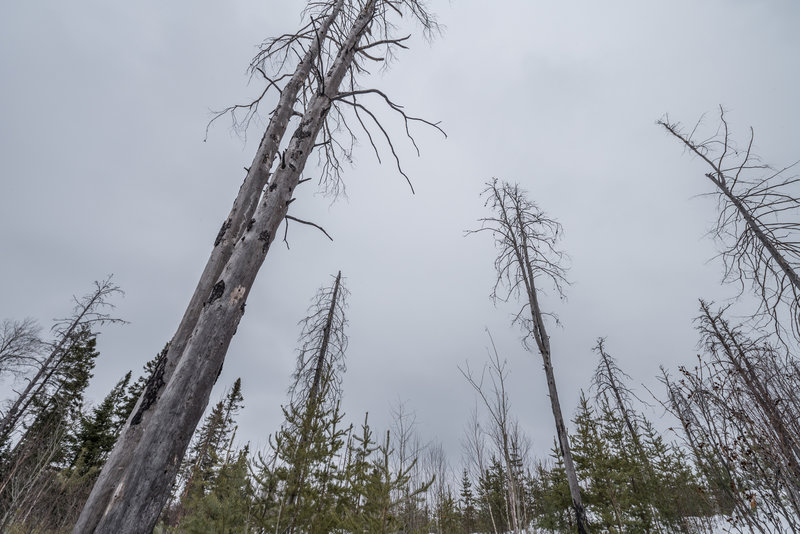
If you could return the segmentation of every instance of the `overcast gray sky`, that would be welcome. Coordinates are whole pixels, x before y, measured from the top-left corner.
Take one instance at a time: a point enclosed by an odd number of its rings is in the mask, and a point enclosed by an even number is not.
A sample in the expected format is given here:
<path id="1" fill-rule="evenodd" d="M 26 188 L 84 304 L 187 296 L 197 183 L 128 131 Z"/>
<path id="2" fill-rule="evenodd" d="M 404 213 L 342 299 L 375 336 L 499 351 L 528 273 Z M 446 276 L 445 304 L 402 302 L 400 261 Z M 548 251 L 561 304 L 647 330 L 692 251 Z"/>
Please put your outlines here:
<path id="1" fill-rule="evenodd" d="M 240 438 L 258 447 L 278 428 L 295 355 L 297 324 L 316 289 L 341 268 L 350 290 L 348 371 L 344 382 L 347 419 L 358 423 L 367 409 L 376 428 L 389 426 L 389 404 L 403 399 L 416 412 L 422 439 L 441 441 L 457 464 L 460 438 L 475 398 L 456 368 L 465 361 L 479 369 L 485 358 L 488 326 L 513 371 L 510 392 L 513 408 L 541 455 L 549 449 L 554 432 L 539 356 L 522 350 L 519 331 L 509 325 L 515 305 L 491 305 L 494 248 L 488 235 L 463 237 L 485 213 L 478 193 L 492 176 L 520 183 L 537 203 L 565 226 L 564 248 L 572 257 L 567 301 L 545 298 L 545 307 L 559 314 L 564 327 L 551 329 L 555 369 L 566 413 L 571 414 L 595 364 L 591 349 L 597 336 L 607 336 L 607 347 L 636 382 L 654 387 L 659 364 L 671 369 L 694 358 L 697 340 L 692 325 L 699 297 L 721 301 L 734 292 L 718 285 L 721 274 L 713 243 L 704 236 L 714 218 L 712 199 L 692 197 L 708 191 L 701 166 L 653 124 L 666 112 L 687 124 L 724 104 L 736 133 L 755 127 L 757 152 L 768 162 L 782 166 L 798 159 L 800 4 L 789 0 L 503 1 L 432 1 L 446 32 L 431 44 L 417 38 L 387 73 L 377 72 L 362 85 L 382 88 L 411 113 L 441 122 L 448 140 L 431 130 L 417 129 L 421 158 L 403 144 L 404 166 L 415 184 L 415 196 L 391 165 L 378 165 L 368 146 L 362 146 L 346 176 L 348 198 L 332 203 L 304 184 L 291 213 L 323 225 L 334 238 L 332 243 L 310 227 L 290 228 L 291 251 L 276 242 L 261 271 L 211 401 L 241 375 L 246 407 L 240 419 Z M 202 142 L 210 110 L 245 101 L 261 87 L 248 85 L 245 70 L 261 39 L 297 29 L 303 1 L 175 1 L 39 0 L 3 3 L 0 9 L 0 293 L 0 318 L 37 317 L 43 324 L 70 311 L 70 295 L 88 292 L 92 281 L 112 273 L 127 295 L 116 301 L 118 314 L 131 324 L 105 328 L 99 340 L 101 355 L 89 396 L 97 402 L 129 368 L 137 372 L 172 336 L 255 149 L 257 131 L 245 142 L 220 121 Z M 400 124 L 390 124 L 400 140 Z"/>

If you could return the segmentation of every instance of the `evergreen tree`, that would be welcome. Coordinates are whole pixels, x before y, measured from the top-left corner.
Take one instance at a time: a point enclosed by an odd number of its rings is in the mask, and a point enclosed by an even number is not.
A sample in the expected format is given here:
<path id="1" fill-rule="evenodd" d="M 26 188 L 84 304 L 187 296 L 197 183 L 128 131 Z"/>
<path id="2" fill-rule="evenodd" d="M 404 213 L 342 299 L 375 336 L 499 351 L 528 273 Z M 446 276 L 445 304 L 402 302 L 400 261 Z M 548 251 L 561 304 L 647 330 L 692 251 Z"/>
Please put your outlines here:
<path id="1" fill-rule="evenodd" d="M 191 511 L 181 521 L 180 532 L 188 534 L 236 534 L 248 532 L 251 516 L 252 491 L 248 474 L 248 446 L 236 453 L 233 460 L 228 459 L 220 466 L 216 476 L 208 485 L 208 492 L 203 494 L 196 492 L 189 497 L 186 508 Z"/>
<path id="2" fill-rule="evenodd" d="M 536 467 L 536 475 L 528 480 L 529 494 L 531 498 L 531 507 L 534 517 L 533 524 L 539 528 L 554 532 L 574 532 L 574 519 L 571 513 L 571 499 L 565 471 L 558 445 L 554 440 L 551 456 L 554 462 L 551 468 L 540 462 Z"/>
<path id="3" fill-rule="evenodd" d="M 435 511 L 435 522 L 439 534 L 459 534 L 461 530 L 462 520 L 458 505 L 448 484 L 443 493 L 438 499 L 438 504 Z"/>
<path id="4" fill-rule="evenodd" d="M 573 420 L 575 431 L 571 438 L 578 475 L 585 490 L 585 503 L 593 530 L 608 532 L 696 532 L 703 529 L 703 519 L 714 513 L 706 492 L 700 483 L 685 455 L 673 445 L 666 443 L 650 422 L 640 414 L 634 414 L 636 434 L 632 435 L 615 405 L 601 399 L 598 406 L 592 406 L 583 395 L 577 413 Z M 567 530 L 572 528 L 569 519 L 569 503 L 565 479 L 560 465 L 556 464 L 552 469 L 539 468 L 536 478 L 530 482 L 536 526 L 551 530 Z"/>
<path id="5" fill-rule="evenodd" d="M 393 453 L 390 443 L 390 434 L 387 430 L 384 442 L 378 446 L 373 440 L 366 415 L 361 434 L 350 440 L 348 447 L 345 487 L 340 528 L 346 532 L 362 534 L 384 534 L 401 530 L 401 511 L 409 501 L 418 501 L 431 485 L 433 479 L 413 489 L 409 487 L 412 479 L 411 474 L 417 462 L 414 458 L 406 468 L 393 472 L 390 461 Z M 402 495 L 401 499 L 393 499 L 392 495 Z"/>
<path id="6" fill-rule="evenodd" d="M 336 460 L 344 444 L 345 431 L 340 427 L 343 416 L 339 408 L 341 393 L 341 376 L 345 369 L 344 358 L 347 345 L 345 308 L 348 293 L 339 271 L 331 286 L 319 288 L 306 316 L 301 322 L 300 347 L 290 392 L 290 402 L 283 410 L 285 422 L 271 442 L 273 453 L 270 462 L 260 461 L 255 470 L 259 473 L 258 478 L 262 481 L 259 493 L 264 500 L 259 507 L 263 523 L 268 530 L 292 533 L 298 530 L 310 532 L 324 532 L 333 521 L 339 486 L 336 482 L 339 476 Z"/>
<path id="7" fill-rule="evenodd" d="M 460 497 L 461 523 L 461 532 L 464 534 L 470 534 L 475 532 L 477 521 L 477 513 L 475 499 L 471 483 L 467 469 L 464 470 L 462 475 Z"/>
<path id="8" fill-rule="evenodd" d="M 124 401 L 124 397 L 131 378 L 130 370 L 114 387 L 99 405 L 93 409 L 91 413 L 80 418 L 80 425 L 75 437 L 75 444 L 71 452 L 72 459 L 68 467 L 78 469 L 80 474 L 84 474 L 93 468 L 100 468 L 111 450 L 124 422 L 119 416 L 120 406 Z"/>
<path id="9" fill-rule="evenodd" d="M 478 516 L 482 531 L 490 531 L 505 532 L 510 529 L 510 524 L 506 498 L 507 490 L 506 478 L 507 474 L 501 461 L 493 456 L 488 466 L 480 476 L 478 482 Z"/>
<path id="10" fill-rule="evenodd" d="M 284 408 L 285 423 L 272 442 L 275 457 L 273 463 L 278 465 L 267 475 L 267 464 L 262 461 L 259 466 L 260 477 L 274 486 L 274 492 L 262 482 L 262 494 L 271 498 L 273 502 L 263 504 L 271 510 L 263 520 L 263 527 L 270 531 L 289 532 L 299 531 L 325 533 L 335 521 L 335 510 L 338 499 L 339 479 L 338 465 L 336 459 L 341 452 L 346 431 L 340 428 L 342 417 L 338 404 L 331 409 L 316 403 L 312 415 L 291 405 Z"/>
<path id="11" fill-rule="evenodd" d="M 211 489 L 218 474 L 228 460 L 229 451 L 235 434 L 235 418 L 243 405 L 243 396 L 241 390 L 241 379 L 237 378 L 232 387 L 212 409 L 195 435 L 190 449 L 184 458 L 179 473 L 179 481 L 174 487 L 172 500 L 165 506 L 162 517 L 163 522 L 173 526 L 182 525 L 183 516 L 194 513 L 192 506 L 202 501 Z"/>

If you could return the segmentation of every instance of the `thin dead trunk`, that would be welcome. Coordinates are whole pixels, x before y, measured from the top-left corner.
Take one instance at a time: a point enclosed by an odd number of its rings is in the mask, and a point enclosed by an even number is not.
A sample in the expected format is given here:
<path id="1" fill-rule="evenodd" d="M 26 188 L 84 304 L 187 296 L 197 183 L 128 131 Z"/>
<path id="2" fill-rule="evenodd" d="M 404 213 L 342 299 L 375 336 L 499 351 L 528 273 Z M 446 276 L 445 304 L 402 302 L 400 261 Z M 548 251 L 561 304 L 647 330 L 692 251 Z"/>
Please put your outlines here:
<path id="1" fill-rule="evenodd" d="M 512 446 L 511 439 L 512 425 L 510 413 L 509 398 L 505 388 L 505 380 L 509 373 L 505 361 L 501 362 L 493 338 L 489 332 L 492 347 L 489 364 L 485 366 L 480 380 L 476 380 L 468 368 L 459 370 L 481 399 L 487 409 L 490 419 L 488 434 L 493 440 L 498 453 L 502 456 L 506 476 L 505 487 L 507 515 L 512 529 L 515 534 L 519 533 L 523 527 L 520 520 L 520 489 L 512 458 Z M 492 385 L 491 393 L 484 391 L 484 383 L 485 375 L 487 368 Z M 491 516 L 491 507 L 488 508 Z"/>
<path id="2" fill-rule="evenodd" d="M 560 295 L 565 280 L 563 267 L 559 264 L 563 254 L 556 247 L 561 225 L 549 218 L 533 203 L 527 199 L 524 192 L 518 186 L 493 180 L 484 192 L 486 202 L 495 212 L 494 216 L 481 219 L 482 227 L 474 232 L 489 231 L 493 233 L 499 252 L 495 262 L 497 278 L 492 295 L 495 299 L 505 299 L 524 291 L 523 299 L 525 303 L 514 320 L 521 323 L 526 333 L 526 339 L 533 338 L 542 358 L 561 456 L 563 460 L 578 530 L 581 534 L 589 532 L 576 471 L 570 448 L 568 435 L 561 408 L 553 371 L 551 347 L 538 297 L 535 281 L 537 277 L 550 278 Z M 508 292 L 500 296 L 501 288 Z"/>
<path id="3" fill-rule="evenodd" d="M 539 304 L 532 263 L 529 253 L 528 235 L 523 223 L 523 213 L 520 205 L 517 201 L 515 208 L 517 220 L 517 225 L 521 242 L 521 247 L 517 254 L 518 261 L 522 261 L 520 267 L 525 284 L 528 300 L 529 309 L 534 327 L 533 333 L 542 358 L 559 445 L 564 465 L 573 506 L 576 516 L 577 527 L 580 534 L 588 532 L 585 511 L 582 501 L 577 474 L 570 448 L 568 435 L 561 408 L 554 376 L 551 354 L 550 340 Z"/>
<path id="4" fill-rule="evenodd" d="M 297 447 L 298 451 L 303 450 L 311 439 L 312 423 L 318 407 L 323 400 L 321 390 L 325 369 L 328 365 L 327 358 L 328 348 L 339 298 L 341 279 L 341 270 L 336 277 L 332 294 L 322 333 L 322 338 L 316 358 L 314 373 L 306 401 L 305 412 L 302 419 L 301 435 Z M 287 506 L 294 506 L 298 498 L 298 494 L 305 482 L 307 470 L 305 465 L 293 465 L 291 478 L 293 481 L 291 485 L 292 491 L 287 500 Z M 286 532 L 290 534 L 294 532 L 297 518 L 297 508 L 295 507 L 289 520 Z"/>

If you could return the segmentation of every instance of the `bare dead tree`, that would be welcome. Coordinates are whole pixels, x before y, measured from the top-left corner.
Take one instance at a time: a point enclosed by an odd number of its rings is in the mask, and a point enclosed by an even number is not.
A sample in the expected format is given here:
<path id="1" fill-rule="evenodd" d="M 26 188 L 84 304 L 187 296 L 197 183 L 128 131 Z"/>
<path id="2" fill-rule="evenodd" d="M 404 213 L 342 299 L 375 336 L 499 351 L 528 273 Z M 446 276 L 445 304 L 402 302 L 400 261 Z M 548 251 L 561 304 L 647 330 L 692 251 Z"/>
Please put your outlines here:
<path id="1" fill-rule="evenodd" d="M 62 361 L 73 347 L 78 338 L 78 333 L 95 325 L 102 325 L 108 323 L 124 323 L 122 319 L 112 317 L 108 311 L 114 307 L 109 301 L 110 297 L 122 293 L 121 289 L 112 282 L 110 276 L 104 280 L 95 282 L 94 290 L 81 298 L 73 297 L 75 304 L 72 316 L 57 321 L 53 327 L 54 340 L 47 345 L 29 336 L 36 333 L 36 328 L 27 332 L 28 339 L 22 339 L 27 351 L 38 350 L 47 346 L 45 354 L 35 362 L 32 376 L 26 378 L 26 385 L 0 419 L 0 443 L 6 443 L 26 413 L 32 402 L 44 392 L 57 372 Z M 31 352 L 24 355 L 27 361 L 31 361 L 34 357 Z"/>
<path id="2" fill-rule="evenodd" d="M 602 399 L 606 406 L 611 406 L 608 397 L 612 397 L 619 413 L 630 436 L 632 443 L 644 469 L 645 482 L 656 479 L 656 474 L 650 459 L 643 446 L 641 438 L 641 419 L 633 408 L 632 397 L 642 402 L 626 384 L 624 379 L 631 380 L 630 376 L 620 369 L 615 358 L 608 353 L 605 347 L 605 338 L 599 337 L 593 351 L 601 357 L 592 379 L 592 386 L 595 390 L 597 402 Z M 654 516 L 658 517 L 659 513 L 652 503 L 647 504 Z M 661 525 L 655 524 L 660 531 Z"/>
<path id="3" fill-rule="evenodd" d="M 556 247 L 562 231 L 559 223 L 545 215 L 517 184 L 511 184 L 494 179 L 483 192 L 486 206 L 493 212 L 492 216 L 480 219 L 481 228 L 467 233 L 492 232 L 497 250 L 497 257 L 494 264 L 497 276 L 491 295 L 493 299 L 505 301 L 512 297 L 521 297 L 524 303 L 513 320 L 522 327 L 524 334 L 523 342 L 528 350 L 532 339 L 542 358 L 560 450 L 563 459 L 579 533 L 588 532 L 586 516 L 555 382 L 550 341 L 544 319 L 549 314 L 541 309 L 539 301 L 542 281 L 550 283 L 559 295 L 563 297 L 563 287 L 567 282 L 563 265 L 565 254 Z"/>
<path id="4" fill-rule="evenodd" d="M 394 17 L 405 14 L 420 23 L 425 32 L 436 32 L 436 23 L 422 3 L 415 0 L 333 0 L 308 3 L 307 25 L 298 32 L 267 41 L 251 66 L 267 83 L 267 92 L 247 106 L 230 108 L 225 112 L 254 114 L 271 87 L 280 95 L 254 159 L 229 215 L 218 234 L 210 258 L 163 362 L 139 401 L 106 464 L 73 532 L 140 532 L 152 528 L 167 497 L 170 484 L 222 366 L 227 348 L 242 316 L 249 291 L 281 224 L 286 220 L 307 223 L 287 213 L 309 156 L 313 153 L 337 154 L 338 138 L 328 135 L 337 129 L 332 122 L 343 105 L 363 112 L 359 98 L 371 92 L 357 88 L 356 78 L 367 71 L 367 64 L 379 59 L 377 52 L 388 54 L 405 40 L 395 35 Z M 282 151 L 281 147 L 290 122 L 296 117 L 296 128 Z M 432 123 L 409 116 L 400 108 L 394 110 L 407 122 Z M 323 185 L 340 175 L 323 173 Z M 296 57 L 300 58 L 294 70 L 286 69 Z M 373 126 L 384 134 L 386 130 L 375 120 Z M 384 138 L 394 152 L 388 133 Z"/>
<path id="5" fill-rule="evenodd" d="M 326 411 L 335 409 L 341 398 L 341 382 L 345 367 L 345 353 L 348 341 L 345 331 L 347 321 L 345 313 L 349 291 L 343 286 L 341 271 L 339 271 L 332 286 L 320 288 L 308 310 L 308 315 L 300 322 L 302 326 L 300 338 L 302 344 L 297 360 L 297 367 L 293 375 L 293 383 L 290 390 L 292 408 L 301 411 L 299 434 L 294 457 L 299 457 L 308 446 L 315 428 L 324 429 L 318 420 Z M 297 517 L 296 502 L 305 483 L 310 466 L 298 462 L 290 466 L 289 486 L 291 490 L 287 496 L 285 506 L 295 512 L 287 519 L 286 533 L 295 533 Z"/>
<path id="6" fill-rule="evenodd" d="M 485 365 L 479 378 L 473 375 L 468 365 L 459 370 L 478 395 L 490 418 L 490 423 L 488 429 L 483 430 L 492 442 L 498 454 L 502 459 L 506 476 L 506 499 L 510 526 L 515 534 L 522 532 L 525 526 L 521 521 L 522 511 L 522 480 L 519 479 L 514 457 L 516 421 L 512 417 L 510 411 L 510 401 L 506 387 L 506 382 L 509 372 L 506 360 L 501 361 L 493 339 L 489 334 L 492 349 L 489 353 L 489 363 Z"/>
<path id="7" fill-rule="evenodd" d="M 601 337 L 593 349 L 599 356 L 600 361 L 591 380 L 598 399 L 610 394 L 613 398 L 615 403 L 636 448 L 636 452 L 643 460 L 646 456 L 641 444 L 637 423 L 631 400 L 633 393 L 619 377 L 630 379 L 628 375 L 618 367 L 616 360 L 605 350 L 605 339 Z M 645 466 L 650 464 L 645 461 Z"/>
<path id="8" fill-rule="evenodd" d="M 710 483 L 724 498 L 723 502 L 729 503 L 729 522 L 747 529 L 757 529 L 764 532 L 796 531 L 800 526 L 797 520 L 800 515 L 800 449 L 800 394 L 796 391 L 799 378 L 797 363 L 763 339 L 750 339 L 723 317 L 724 310 L 712 311 L 710 305 L 701 301 L 701 315 L 698 320 L 704 351 L 693 368 L 680 367 L 681 376 L 678 381 L 663 379 L 668 388 L 671 411 L 682 421 L 685 439 Z"/>
<path id="9" fill-rule="evenodd" d="M 297 366 L 293 376 L 293 383 L 290 389 L 290 394 L 293 399 L 307 405 L 316 405 L 324 401 L 333 404 L 341 397 L 341 378 L 346 369 L 345 356 L 348 340 L 345 331 L 347 321 L 345 313 L 349 292 L 342 282 L 341 270 L 336 276 L 332 286 L 320 288 L 308 310 L 308 315 L 300 322 L 302 330 L 300 335 L 301 347 L 297 360 Z"/>
<path id="10" fill-rule="evenodd" d="M 421 459 L 421 470 L 425 479 L 429 481 L 425 495 L 426 507 L 430 512 L 433 525 L 428 526 L 427 530 L 433 528 L 434 532 L 440 533 L 447 532 L 442 526 L 443 513 L 446 509 L 448 498 L 452 497 L 451 468 L 447 456 L 441 443 L 430 443 Z"/>
<path id="11" fill-rule="evenodd" d="M 425 446 L 421 443 L 417 429 L 418 424 L 416 414 L 413 409 L 410 409 L 407 402 L 399 400 L 391 404 L 390 410 L 392 421 L 391 429 L 395 436 L 396 443 L 394 447 L 395 453 L 393 460 L 394 464 L 392 467 L 395 472 L 404 472 L 417 458 L 421 457 Z"/>
<path id="12" fill-rule="evenodd" d="M 752 127 L 744 147 L 737 146 L 730 132 L 724 110 L 720 106 L 719 123 L 714 134 L 702 139 L 697 133 L 703 119 L 690 131 L 684 130 L 680 123 L 672 122 L 666 116 L 657 123 L 682 143 L 687 150 L 707 164 L 710 169 L 705 175 L 715 188 L 714 194 L 718 201 L 718 218 L 711 232 L 721 247 L 720 255 L 724 265 L 724 281 L 737 284 L 741 294 L 749 285 L 760 300 L 760 308 L 752 315 L 757 322 L 767 320 L 772 323 L 779 338 L 784 331 L 792 332 L 796 340 L 800 340 L 800 192 L 800 177 L 788 173 L 797 163 L 777 170 L 762 162 L 754 152 L 754 133 Z"/>
<path id="13" fill-rule="evenodd" d="M 392 473 L 404 473 L 408 478 L 408 482 L 401 487 L 395 488 L 392 493 L 392 500 L 399 503 L 397 514 L 403 531 L 413 532 L 423 530 L 427 523 L 427 518 L 420 508 L 421 495 L 429 489 L 432 479 L 423 469 L 423 463 L 419 459 L 428 457 L 428 449 L 431 444 L 422 444 L 417 428 L 417 417 L 415 411 L 407 406 L 407 401 L 398 400 L 391 405 L 390 411 L 392 419 L 391 430 L 395 437 L 394 453 L 392 459 Z"/>
<path id="14" fill-rule="evenodd" d="M 4 320 L 0 326 L 0 375 L 9 374 L 20 375 L 31 366 L 39 363 L 39 354 L 44 343 L 41 339 L 41 328 L 33 318 L 27 318 L 20 321 Z"/>

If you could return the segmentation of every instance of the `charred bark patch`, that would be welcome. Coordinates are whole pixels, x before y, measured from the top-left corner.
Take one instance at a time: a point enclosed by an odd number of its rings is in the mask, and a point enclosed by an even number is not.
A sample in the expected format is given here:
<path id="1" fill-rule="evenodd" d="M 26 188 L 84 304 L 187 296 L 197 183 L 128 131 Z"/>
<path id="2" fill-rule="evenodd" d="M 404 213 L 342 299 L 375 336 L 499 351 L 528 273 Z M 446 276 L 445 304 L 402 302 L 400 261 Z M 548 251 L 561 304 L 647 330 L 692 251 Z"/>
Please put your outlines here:
<path id="1" fill-rule="evenodd" d="M 270 233 L 269 231 L 264 231 L 259 234 L 258 239 L 263 242 L 262 249 L 262 253 L 266 253 L 269 247 Z"/>
<path id="2" fill-rule="evenodd" d="M 166 364 L 166 351 L 164 351 L 158 361 L 154 370 L 146 384 L 139 409 L 137 411 L 131 419 L 131 427 L 140 424 L 144 414 L 156 401 L 159 391 L 165 385 L 164 375 Z"/>
<path id="3" fill-rule="evenodd" d="M 232 221 L 229 217 L 222 225 L 216 237 L 214 244 L 215 247 L 219 245 L 223 239 L 227 231 L 232 225 Z"/>
<path id="4" fill-rule="evenodd" d="M 225 285 L 224 280 L 219 280 L 213 287 L 208 301 L 206 302 L 209 304 L 222 297 L 225 290 Z"/>

